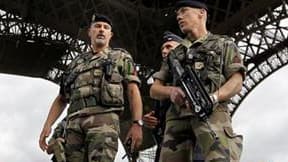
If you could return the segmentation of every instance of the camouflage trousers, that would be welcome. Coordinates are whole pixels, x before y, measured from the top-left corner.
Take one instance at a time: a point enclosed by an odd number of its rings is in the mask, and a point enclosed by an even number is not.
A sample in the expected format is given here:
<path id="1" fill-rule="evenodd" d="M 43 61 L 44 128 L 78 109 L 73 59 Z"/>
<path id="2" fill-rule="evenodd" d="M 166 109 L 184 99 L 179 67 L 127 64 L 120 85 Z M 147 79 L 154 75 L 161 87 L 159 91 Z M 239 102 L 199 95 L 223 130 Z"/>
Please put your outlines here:
<path id="1" fill-rule="evenodd" d="M 209 121 L 209 125 L 205 122 L 201 122 L 195 117 L 188 117 L 180 119 L 167 121 L 166 126 L 160 157 L 160 162 L 192 162 L 194 159 L 194 162 L 239 162 L 242 149 L 242 136 L 234 134 L 232 129 L 231 122 L 230 114 L 228 112 L 219 110 L 216 109 L 211 115 L 208 120 Z"/>
<path id="2" fill-rule="evenodd" d="M 65 151 L 67 157 L 67 162 L 113 162 L 117 152 L 118 147 L 119 125 L 119 118 L 117 114 L 109 112 L 111 113 L 106 113 L 86 116 L 82 117 L 77 117 L 73 119 L 69 119 L 68 122 L 65 140 L 66 140 Z"/>

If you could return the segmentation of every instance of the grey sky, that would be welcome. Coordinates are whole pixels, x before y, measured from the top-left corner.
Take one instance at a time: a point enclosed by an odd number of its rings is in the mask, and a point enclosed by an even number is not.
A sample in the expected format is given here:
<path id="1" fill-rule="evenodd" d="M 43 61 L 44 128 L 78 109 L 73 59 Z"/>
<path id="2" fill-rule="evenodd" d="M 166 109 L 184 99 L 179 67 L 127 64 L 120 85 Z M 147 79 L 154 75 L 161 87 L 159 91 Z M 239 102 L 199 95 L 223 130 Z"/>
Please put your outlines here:
<path id="1" fill-rule="evenodd" d="M 288 86 L 287 82 L 288 78 L 287 71 L 288 73 L 288 67 L 284 67 L 269 77 L 256 88 L 244 101 L 239 108 L 233 120 L 233 124 L 237 132 L 241 132 L 244 136 L 244 150 L 241 162 L 281 162 L 288 161 L 288 140 L 287 136 L 288 130 L 288 105 L 287 98 Z"/>
<path id="2" fill-rule="evenodd" d="M 48 113 L 49 108 L 58 92 L 59 88 L 56 84 L 42 79 L 24 77 L 0 74 L 0 105 L 1 109 L 0 116 L 1 121 L 0 128 L 1 135 L 0 136 L 0 162 L 49 162 L 50 157 L 39 149 L 38 144 L 39 134 Z M 118 156 L 116 161 L 124 161 L 118 159 L 123 156 Z M 59 118 L 63 118 L 64 114 Z"/>
<path id="3" fill-rule="evenodd" d="M 38 144 L 39 133 L 48 112 L 49 107 L 58 92 L 58 86 L 50 82 L 40 79 L 31 78 L 8 75 L 0 74 L 0 104 L 1 108 L 0 115 L 1 122 L 0 127 L 1 134 L 0 143 L 0 162 L 49 162 L 49 156 L 44 153 L 39 149 Z M 288 90 L 287 79 L 288 81 L 288 67 L 285 67 L 268 78 L 255 89 L 241 105 L 233 119 L 233 124 L 236 131 L 244 135 L 244 150 L 241 162 L 279 162 L 288 161 L 288 138 L 286 137 L 288 132 L 288 110 L 287 94 Z"/>

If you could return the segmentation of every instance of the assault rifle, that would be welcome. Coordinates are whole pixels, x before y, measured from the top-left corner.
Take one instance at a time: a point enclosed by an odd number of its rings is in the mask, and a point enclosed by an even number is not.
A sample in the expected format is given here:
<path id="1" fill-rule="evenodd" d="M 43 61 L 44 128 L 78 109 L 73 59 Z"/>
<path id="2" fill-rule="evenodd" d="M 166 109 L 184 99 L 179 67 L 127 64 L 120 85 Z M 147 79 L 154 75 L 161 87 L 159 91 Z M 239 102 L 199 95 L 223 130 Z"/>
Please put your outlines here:
<path id="1" fill-rule="evenodd" d="M 189 65 L 187 65 L 183 68 L 180 63 L 178 59 L 176 59 L 174 55 L 170 54 L 168 58 L 168 63 L 170 68 L 173 75 L 173 81 L 175 85 L 179 85 L 186 95 L 186 97 L 193 110 L 196 114 L 199 119 L 205 121 L 207 120 L 208 116 L 212 113 L 213 109 L 213 102 L 212 102 L 210 97 L 196 73 Z"/>

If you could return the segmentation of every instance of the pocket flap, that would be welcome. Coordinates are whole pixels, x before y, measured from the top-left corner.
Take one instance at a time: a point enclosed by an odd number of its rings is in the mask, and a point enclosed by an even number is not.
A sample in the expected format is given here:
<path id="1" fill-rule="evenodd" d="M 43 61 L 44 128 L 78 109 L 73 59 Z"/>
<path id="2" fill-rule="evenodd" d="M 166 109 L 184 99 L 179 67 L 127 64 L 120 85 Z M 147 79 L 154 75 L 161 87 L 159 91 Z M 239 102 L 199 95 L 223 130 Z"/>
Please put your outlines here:
<path id="1" fill-rule="evenodd" d="M 119 73 L 113 73 L 111 76 L 110 83 L 118 83 L 122 82 L 123 78 Z"/>
<path id="2" fill-rule="evenodd" d="M 224 131 L 227 136 L 231 138 L 237 138 L 235 137 L 241 138 L 242 141 L 243 137 L 242 135 L 235 134 L 232 129 L 231 127 L 224 127 Z"/>

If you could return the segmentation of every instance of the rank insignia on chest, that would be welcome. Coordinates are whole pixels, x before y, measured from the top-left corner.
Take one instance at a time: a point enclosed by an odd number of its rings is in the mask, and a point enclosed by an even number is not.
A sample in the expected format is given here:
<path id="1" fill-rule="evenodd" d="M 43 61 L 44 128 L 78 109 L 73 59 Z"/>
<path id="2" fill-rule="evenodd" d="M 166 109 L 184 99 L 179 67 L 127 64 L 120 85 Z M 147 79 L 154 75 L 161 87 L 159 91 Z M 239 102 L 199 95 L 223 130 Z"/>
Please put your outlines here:
<path id="1" fill-rule="evenodd" d="M 200 70 L 204 68 L 204 63 L 202 62 L 195 62 L 194 66 L 196 70 Z"/>
<path id="2" fill-rule="evenodd" d="M 95 69 L 94 71 L 94 75 L 97 76 L 101 76 L 102 75 L 102 71 L 99 69 Z"/>

